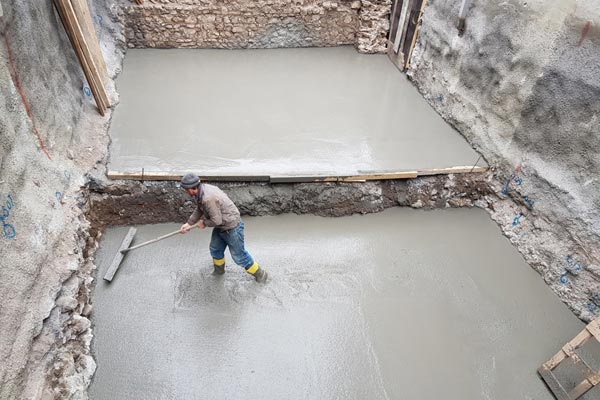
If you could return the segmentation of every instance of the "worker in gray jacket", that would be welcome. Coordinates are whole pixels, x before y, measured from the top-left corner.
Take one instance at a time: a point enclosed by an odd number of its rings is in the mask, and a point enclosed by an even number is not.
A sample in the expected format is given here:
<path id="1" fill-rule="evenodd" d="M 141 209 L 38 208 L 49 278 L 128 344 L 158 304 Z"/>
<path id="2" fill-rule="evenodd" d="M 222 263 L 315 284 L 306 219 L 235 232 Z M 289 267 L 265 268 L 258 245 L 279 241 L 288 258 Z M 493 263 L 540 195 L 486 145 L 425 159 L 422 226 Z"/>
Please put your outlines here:
<path id="1" fill-rule="evenodd" d="M 235 263 L 241 266 L 259 282 L 265 282 L 268 274 L 257 264 L 246 250 L 244 244 L 244 225 L 238 209 L 228 196 L 216 186 L 201 183 L 197 175 L 188 172 L 181 180 L 181 186 L 196 202 L 197 207 L 186 223 L 181 226 L 180 233 L 186 233 L 195 225 L 202 229 L 209 227 L 213 228 L 210 245 L 210 252 L 213 259 L 214 270 L 215 274 L 225 274 L 225 250 L 228 246 Z"/>

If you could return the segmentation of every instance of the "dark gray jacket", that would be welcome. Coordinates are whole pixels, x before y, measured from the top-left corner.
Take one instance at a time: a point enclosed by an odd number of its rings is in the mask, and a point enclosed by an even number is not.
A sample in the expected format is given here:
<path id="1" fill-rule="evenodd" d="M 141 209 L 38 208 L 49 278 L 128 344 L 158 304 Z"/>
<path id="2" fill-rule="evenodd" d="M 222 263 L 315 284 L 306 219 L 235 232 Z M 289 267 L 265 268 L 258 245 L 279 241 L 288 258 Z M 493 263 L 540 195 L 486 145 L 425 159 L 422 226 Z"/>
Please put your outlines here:
<path id="1" fill-rule="evenodd" d="M 194 198 L 198 207 L 189 218 L 187 223 L 191 225 L 196 224 L 201 218 L 207 227 L 216 227 L 225 230 L 231 229 L 237 226 L 240 221 L 240 214 L 238 209 L 225 193 L 217 187 L 209 184 L 201 184 L 199 192 Z"/>

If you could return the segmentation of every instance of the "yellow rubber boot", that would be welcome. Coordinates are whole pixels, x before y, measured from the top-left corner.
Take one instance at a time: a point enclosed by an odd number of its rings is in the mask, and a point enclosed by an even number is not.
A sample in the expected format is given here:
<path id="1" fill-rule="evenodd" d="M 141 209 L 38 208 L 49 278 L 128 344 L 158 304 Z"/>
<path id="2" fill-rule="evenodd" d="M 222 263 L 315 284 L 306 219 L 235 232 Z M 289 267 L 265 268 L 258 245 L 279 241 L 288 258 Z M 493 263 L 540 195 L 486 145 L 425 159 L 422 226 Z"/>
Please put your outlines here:
<path id="1" fill-rule="evenodd" d="M 249 274 L 253 275 L 257 283 L 262 283 L 266 282 L 268 278 L 268 274 L 264 269 L 260 268 L 258 264 L 255 261 L 254 263 L 251 267 L 246 270 Z"/>
<path id="2" fill-rule="evenodd" d="M 221 275 L 225 273 L 225 258 L 221 259 L 214 259 L 213 257 L 213 262 L 214 270 L 213 274 L 217 275 Z"/>

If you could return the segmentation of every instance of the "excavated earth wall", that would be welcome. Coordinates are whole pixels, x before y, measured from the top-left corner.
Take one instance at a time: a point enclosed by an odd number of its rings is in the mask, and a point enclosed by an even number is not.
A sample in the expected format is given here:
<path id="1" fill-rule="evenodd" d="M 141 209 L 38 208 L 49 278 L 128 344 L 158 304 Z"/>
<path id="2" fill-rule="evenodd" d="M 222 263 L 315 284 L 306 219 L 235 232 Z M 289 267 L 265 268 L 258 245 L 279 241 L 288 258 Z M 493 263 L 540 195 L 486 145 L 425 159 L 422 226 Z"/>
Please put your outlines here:
<path id="1" fill-rule="evenodd" d="M 191 48 L 259 48 L 325 46 L 333 46 L 353 44 L 362 52 L 369 53 L 385 52 L 389 25 L 391 0 L 325 0 L 237 0 L 233 1 L 211 0 L 147 0 L 141 5 L 124 2 L 123 22 L 126 28 L 127 43 L 130 47 Z"/>
<path id="2" fill-rule="evenodd" d="M 600 9 L 596 0 L 507 1 L 499 2 L 472 1 L 467 13 L 465 34 L 459 38 L 456 26 L 460 1 L 436 0 L 427 4 L 409 74 L 433 107 L 448 121 L 456 127 L 489 162 L 497 167 L 504 194 L 523 206 L 519 209 L 499 209 L 494 215 L 513 243 L 556 293 L 581 319 L 590 320 L 599 315 L 600 297 L 600 112 Z"/>
<path id="3" fill-rule="evenodd" d="M 83 93 L 87 85 L 74 53 L 50 1 L 38 2 L 7 0 L 2 2 L 0 22 L 0 210 L 0 266 L 0 399 L 85 398 L 87 386 L 96 366 L 89 352 L 89 344 L 92 336 L 88 316 L 91 310 L 89 298 L 93 265 L 89 256 L 94 244 L 88 233 L 90 226 L 80 206 L 85 201 L 80 188 L 85 183 L 83 174 L 96 168 L 103 169 L 108 145 L 107 130 L 109 116 L 100 117 L 91 99 Z M 97 4 L 92 10 L 103 44 L 103 51 L 112 76 L 122 58 L 123 40 L 119 42 L 118 27 L 108 10 Z M 108 87 L 110 94 L 115 99 L 114 87 Z"/>
<path id="4" fill-rule="evenodd" d="M 455 175 L 443 175 L 403 180 L 375 181 L 355 183 L 284 183 L 280 184 L 258 183 L 237 183 L 229 182 L 215 183 L 229 195 L 239 208 L 242 214 L 255 216 L 287 213 L 306 214 L 335 217 L 363 213 L 372 213 L 396 206 L 408 206 L 416 208 L 435 208 L 481 206 L 486 208 L 495 201 L 494 190 L 490 185 L 493 180 L 492 172 Z M 99 229 L 106 225 L 129 225 L 180 221 L 185 222 L 195 207 L 188 195 L 173 182 L 156 182 L 134 183 L 126 181 L 100 182 L 92 179 L 89 183 L 89 217 L 95 227 Z"/>

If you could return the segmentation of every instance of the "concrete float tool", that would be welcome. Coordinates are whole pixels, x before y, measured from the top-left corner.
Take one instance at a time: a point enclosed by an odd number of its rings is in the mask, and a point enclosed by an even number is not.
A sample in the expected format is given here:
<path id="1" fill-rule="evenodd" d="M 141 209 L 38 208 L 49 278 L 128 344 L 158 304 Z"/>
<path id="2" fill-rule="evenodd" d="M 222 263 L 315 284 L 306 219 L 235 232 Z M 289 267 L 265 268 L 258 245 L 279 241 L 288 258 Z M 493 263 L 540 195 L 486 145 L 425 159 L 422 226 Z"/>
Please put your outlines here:
<path id="1" fill-rule="evenodd" d="M 119 267 L 126 253 L 132 250 L 134 250 L 150 244 L 152 244 L 175 235 L 181 232 L 178 230 L 151 240 L 139 244 L 132 247 L 128 247 L 131 243 L 136 233 L 136 228 L 130 228 L 127 234 L 123 240 L 120 246 L 118 251 L 114 257 L 111 264 L 104 277 L 104 280 L 111 282 Z M 197 227 L 197 225 L 193 225 L 191 228 Z"/>

